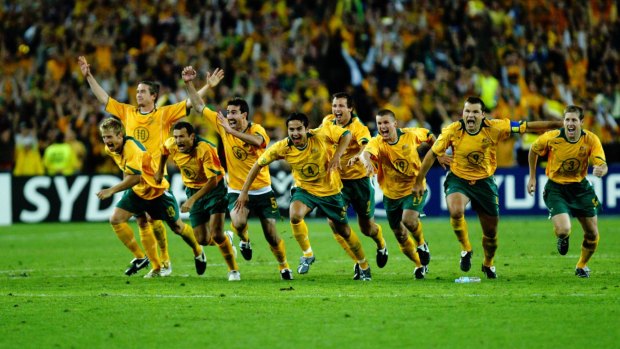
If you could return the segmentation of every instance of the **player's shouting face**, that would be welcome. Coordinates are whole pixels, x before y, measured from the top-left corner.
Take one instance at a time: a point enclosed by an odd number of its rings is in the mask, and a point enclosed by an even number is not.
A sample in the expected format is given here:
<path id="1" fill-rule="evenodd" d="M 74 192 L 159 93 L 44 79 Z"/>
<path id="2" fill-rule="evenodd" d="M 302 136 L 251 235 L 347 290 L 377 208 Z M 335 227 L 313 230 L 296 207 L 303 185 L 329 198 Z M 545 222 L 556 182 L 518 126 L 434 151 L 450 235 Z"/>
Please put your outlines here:
<path id="1" fill-rule="evenodd" d="M 187 129 L 183 128 L 181 129 L 174 129 L 173 134 L 174 139 L 176 144 L 179 149 L 179 151 L 183 153 L 187 153 L 191 151 L 193 147 L 194 141 L 194 133 L 188 135 Z"/>
<path id="2" fill-rule="evenodd" d="M 238 131 L 242 131 L 243 124 L 243 120 L 247 119 L 247 113 L 241 113 L 241 107 L 234 105 L 227 105 L 227 112 L 226 117 L 230 126 L 234 129 Z"/>
<path id="3" fill-rule="evenodd" d="M 477 133 L 481 126 L 482 120 L 484 117 L 484 113 L 482 109 L 482 104 L 472 104 L 466 101 L 463 111 L 462 118 L 465 124 L 466 131 L 469 133 Z"/>
<path id="4" fill-rule="evenodd" d="M 288 135 L 294 146 L 298 148 L 302 148 L 306 146 L 307 140 L 306 128 L 303 123 L 299 120 L 292 120 L 288 122 L 287 128 L 288 130 Z"/>

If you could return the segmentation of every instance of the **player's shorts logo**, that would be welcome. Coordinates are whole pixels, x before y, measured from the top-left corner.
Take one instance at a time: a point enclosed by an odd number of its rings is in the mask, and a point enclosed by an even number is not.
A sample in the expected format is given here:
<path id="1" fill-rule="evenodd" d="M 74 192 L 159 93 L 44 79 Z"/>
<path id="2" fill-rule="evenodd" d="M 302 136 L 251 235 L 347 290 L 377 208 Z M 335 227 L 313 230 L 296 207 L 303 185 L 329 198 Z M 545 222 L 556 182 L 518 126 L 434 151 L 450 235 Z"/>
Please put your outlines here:
<path id="1" fill-rule="evenodd" d="M 406 173 L 409 163 L 407 160 L 402 159 L 398 159 L 394 161 L 394 165 L 398 171 L 402 173 Z"/>
<path id="2" fill-rule="evenodd" d="M 138 141 L 143 142 L 147 141 L 149 138 L 149 130 L 143 127 L 139 127 L 135 129 L 134 128 L 133 137 L 134 138 L 138 140 Z"/>
<path id="3" fill-rule="evenodd" d="M 484 153 L 475 151 L 476 152 L 472 152 L 467 155 L 467 160 L 468 158 L 469 163 L 476 165 L 480 165 L 484 160 L 485 158 Z"/>
<path id="4" fill-rule="evenodd" d="M 233 153 L 236 159 L 243 161 L 247 159 L 248 155 L 246 151 L 241 147 L 237 146 L 233 146 L 232 151 L 233 149 Z"/>
<path id="5" fill-rule="evenodd" d="M 319 166 L 315 164 L 311 163 L 304 165 L 301 170 L 302 174 L 307 178 L 313 178 L 318 176 L 319 172 Z"/>
<path id="6" fill-rule="evenodd" d="M 188 179 L 192 180 L 196 179 L 197 175 L 195 171 L 192 169 L 188 167 L 185 167 L 181 169 L 182 172 L 184 177 Z"/>

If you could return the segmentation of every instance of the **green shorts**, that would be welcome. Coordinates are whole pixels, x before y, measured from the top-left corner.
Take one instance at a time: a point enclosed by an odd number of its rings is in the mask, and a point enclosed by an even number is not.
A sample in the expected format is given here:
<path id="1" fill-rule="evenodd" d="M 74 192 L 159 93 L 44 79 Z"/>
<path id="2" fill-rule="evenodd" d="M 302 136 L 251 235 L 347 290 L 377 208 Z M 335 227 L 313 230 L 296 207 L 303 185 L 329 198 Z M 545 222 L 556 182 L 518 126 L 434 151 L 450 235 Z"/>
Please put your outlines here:
<path id="1" fill-rule="evenodd" d="M 450 194 L 458 192 L 463 194 L 469 198 L 473 208 L 476 212 L 483 213 L 490 216 L 499 216 L 499 198 L 497 185 L 493 175 L 484 179 L 473 181 L 469 181 L 456 176 L 449 171 L 444 183 L 444 190 L 446 197 Z"/>
<path id="2" fill-rule="evenodd" d="M 334 195 L 322 197 L 316 196 L 309 193 L 305 190 L 297 187 L 291 188 L 291 197 L 290 202 L 299 201 L 303 203 L 311 209 L 317 207 L 323 211 L 326 215 L 329 218 L 336 222 L 347 224 L 348 222 L 346 213 L 347 207 L 341 194 L 341 193 Z"/>
<path id="3" fill-rule="evenodd" d="M 222 180 L 209 192 L 197 201 L 195 202 L 190 211 L 190 218 L 191 226 L 194 227 L 205 224 L 209 221 L 212 214 L 222 213 L 226 213 L 226 186 L 224 181 Z M 186 188 L 185 191 L 188 198 L 190 197 L 201 189 Z"/>
<path id="4" fill-rule="evenodd" d="M 179 218 L 179 207 L 173 195 L 169 191 L 165 191 L 161 196 L 151 200 L 147 200 L 139 197 L 131 189 L 127 189 L 124 193 L 120 201 L 117 203 L 116 207 L 120 208 L 132 213 L 137 216 L 147 213 L 155 220 L 164 220 L 171 228 Z"/>
<path id="5" fill-rule="evenodd" d="M 280 219 L 280 214 L 277 202 L 273 190 L 267 193 L 256 195 L 249 195 L 249 200 L 246 207 L 252 212 L 254 212 L 260 219 Z M 239 194 L 237 193 L 228 193 L 227 197 L 228 201 L 228 209 L 232 212 Z"/>
<path id="6" fill-rule="evenodd" d="M 549 211 L 550 217 L 563 213 L 568 213 L 575 217 L 595 217 L 600 209 L 600 203 L 591 184 L 587 179 L 583 179 L 580 183 L 561 184 L 548 180 L 545 186 L 543 194 L 543 199 Z"/>
<path id="7" fill-rule="evenodd" d="M 359 217 L 364 217 L 369 219 L 374 217 L 375 203 L 375 190 L 369 177 L 364 177 L 364 178 L 349 180 L 342 180 L 343 185 L 342 194 L 346 206 L 352 205 L 355 211 Z"/>
<path id="8" fill-rule="evenodd" d="M 421 216 L 423 213 L 423 209 L 426 204 L 428 195 L 428 190 L 425 190 L 422 198 L 415 197 L 411 194 L 398 199 L 392 199 L 384 196 L 383 201 L 389 224 L 392 230 L 398 229 L 402 220 L 402 215 L 404 210 L 412 210 L 418 212 Z"/>

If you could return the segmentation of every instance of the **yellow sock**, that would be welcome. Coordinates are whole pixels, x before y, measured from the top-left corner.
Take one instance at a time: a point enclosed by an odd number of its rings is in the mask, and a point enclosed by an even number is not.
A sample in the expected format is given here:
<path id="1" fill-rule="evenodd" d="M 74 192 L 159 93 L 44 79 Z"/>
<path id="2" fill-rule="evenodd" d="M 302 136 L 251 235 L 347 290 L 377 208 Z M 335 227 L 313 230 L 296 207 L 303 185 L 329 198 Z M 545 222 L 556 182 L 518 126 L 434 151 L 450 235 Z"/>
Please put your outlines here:
<path id="1" fill-rule="evenodd" d="M 425 242 L 422 226 L 422 222 L 419 220 L 418 219 L 418 224 L 415 230 L 415 231 L 412 232 L 412 236 L 417 244 L 417 246 L 415 247 L 423 245 Z"/>
<path id="2" fill-rule="evenodd" d="M 240 232 L 234 227 L 232 223 L 230 225 L 231 229 L 242 241 L 247 242 L 249 241 L 248 227 L 247 224 L 245 225 L 244 229 Z"/>
<path id="3" fill-rule="evenodd" d="M 345 240 L 349 246 L 350 249 L 353 255 L 354 261 L 359 264 L 361 269 L 367 269 L 369 266 L 364 254 L 363 248 L 357 235 L 353 230 L 351 230 L 349 238 L 345 238 Z"/>
<path id="4" fill-rule="evenodd" d="M 160 252 L 160 259 L 163 261 L 169 261 L 170 259 L 168 250 L 167 233 L 165 226 L 162 220 L 154 220 L 151 224 Z"/>
<path id="5" fill-rule="evenodd" d="M 184 228 L 180 234 L 183 239 L 192 249 L 195 257 L 200 255 L 202 252 L 202 247 L 198 243 L 196 239 L 192 229 L 189 224 L 184 224 Z"/>
<path id="6" fill-rule="evenodd" d="M 313 254 L 309 240 L 308 233 L 308 229 L 306 224 L 304 220 L 302 220 L 297 224 L 291 224 L 293 235 L 302 250 L 305 257 L 309 257 L 313 256 Z"/>
<path id="7" fill-rule="evenodd" d="M 403 243 L 399 243 L 400 250 L 412 261 L 414 262 L 417 267 L 421 267 L 422 265 L 420 261 L 419 257 L 416 251 L 416 248 L 414 240 L 410 237 L 408 236 L 406 241 Z"/>
<path id="8" fill-rule="evenodd" d="M 239 270 L 238 267 L 236 260 L 234 256 L 234 252 L 231 244 L 229 239 L 227 238 L 226 237 L 223 243 L 217 245 L 228 267 L 229 271 L 234 270 Z"/>
<path id="9" fill-rule="evenodd" d="M 157 242 L 154 234 L 151 225 L 147 223 L 144 227 L 139 226 L 139 229 L 141 242 L 145 250 L 146 254 L 149 258 L 153 269 L 156 270 L 160 270 L 162 265 L 158 253 Z"/>
<path id="10" fill-rule="evenodd" d="M 356 260 L 356 256 L 355 255 L 351 250 L 348 243 L 347 242 L 343 237 L 338 234 L 334 233 L 333 236 L 334 238 L 340 245 L 347 254 L 348 255 L 354 260 Z"/>
<path id="11" fill-rule="evenodd" d="M 483 265 L 487 266 L 491 266 L 493 265 L 493 261 L 496 249 L 497 249 L 497 236 L 493 238 L 488 237 L 483 235 L 482 239 L 482 243 L 484 252 L 484 258 Z"/>
<path id="12" fill-rule="evenodd" d="M 286 250 L 284 240 L 280 239 L 279 243 L 275 246 L 270 246 L 270 248 L 272 252 L 279 264 L 279 270 L 287 269 L 291 269 L 287 261 L 286 254 Z"/>
<path id="13" fill-rule="evenodd" d="M 580 258 L 577 264 L 576 268 L 584 268 L 587 264 L 591 257 L 593 255 L 597 248 L 599 240 L 599 236 L 598 234 L 595 240 L 588 240 L 584 239 L 582 246 Z"/>
<path id="14" fill-rule="evenodd" d="M 377 249 L 382 249 L 386 247 L 385 244 L 386 246 L 385 240 L 382 233 L 382 229 L 381 225 L 375 223 L 375 224 L 377 228 L 377 233 L 373 238 L 373 239 L 377 245 Z"/>
<path id="15" fill-rule="evenodd" d="M 468 230 L 466 221 L 464 217 L 457 219 L 450 218 L 450 223 L 456 235 L 458 240 L 461 244 L 463 251 L 471 251 L 472 249 L 468 236 Z"/>
<path id="16" fill-rule="evenodd" d="M 120 223 L 122 224 L 112 225 L 113 229 L 119 239 L 133 254 L 137 258 L 144 258 L 145 254 L 143 253 L 135 239 L 133 231 L 130 226 L 126 223 Z"/>

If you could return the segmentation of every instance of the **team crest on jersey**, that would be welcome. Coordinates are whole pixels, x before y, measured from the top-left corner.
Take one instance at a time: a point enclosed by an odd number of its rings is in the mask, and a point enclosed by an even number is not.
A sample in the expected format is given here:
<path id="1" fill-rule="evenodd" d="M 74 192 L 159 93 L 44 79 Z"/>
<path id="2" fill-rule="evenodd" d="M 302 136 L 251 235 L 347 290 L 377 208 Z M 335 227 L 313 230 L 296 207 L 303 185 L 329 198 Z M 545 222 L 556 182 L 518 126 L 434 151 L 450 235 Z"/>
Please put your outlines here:
<path id="1" fill-rule="evenodd" d="M 235 145 L 232 149 L 233 151 L 234 156 L 239 160 L 243 161 L 243 160 L 247 159 L 248 155 L 246 151 L 246 150 L 241 147 Z"/>
<path id="2" fill-rule="evenodd" d="M 319 175 L 319 167 L 317 164 L 311 163 L 307 163 L 309 164 L 304 165 L 301 170 L 302 175 L 307 178 L 313 178 Z"/>
<path id="3" fill-rule="evenodd" d="M 472 152 L 467 155 L 468 162 L 475 165 L 479 165 L 484 161 L 485 157 L 484 153 L 476 151 Z"/>
<path id="4" fill-rule="evenodd" d="M 585 157 L 587 154 L 586 147 L 584 146 L 580 146 L 578 154 L 581 157 Z"/>
<path id="5" fill-rule="evenodd" d="M 137 127 L 139 128 L 134 129 L 133 135 L 134 136 L 132 137 L 141 142 L 144 142 L 148 140 L 149 138 L 149 132 L 147 128 L 141 127 Z"/>
<path id="6" fill-rule="evenodd" d="M 197 175 L 195 171 L 192 169 L 188 167 L 184 167 L 180 170 L 182 171 L 185 178 L 192 180 L 196 179 Z"/>
<path id="7" fill-rule="evenodd" d="M 409 163 L 407 160 L 403 159 L 398 159 L 393 162 L 393 163 L 395 167 L 398 171 L 402 173 L 406 173 Z"/>
<path id="8" fill-rule="evenodd" d="M 402 151 L 404 156 L 406 157 L 410 155 L 411 153 L 411 149 L 410 145 L 406 144 L 402 146 Z"/>
<path id="9" fill-rule="evenodd" d="M 574 173 L 579 171 L 580 167 L 580 160 L 575 158 L 569 158 L 571 159 L 564 160 L 561 165 L 562 172 L 569 173 Z"/>

